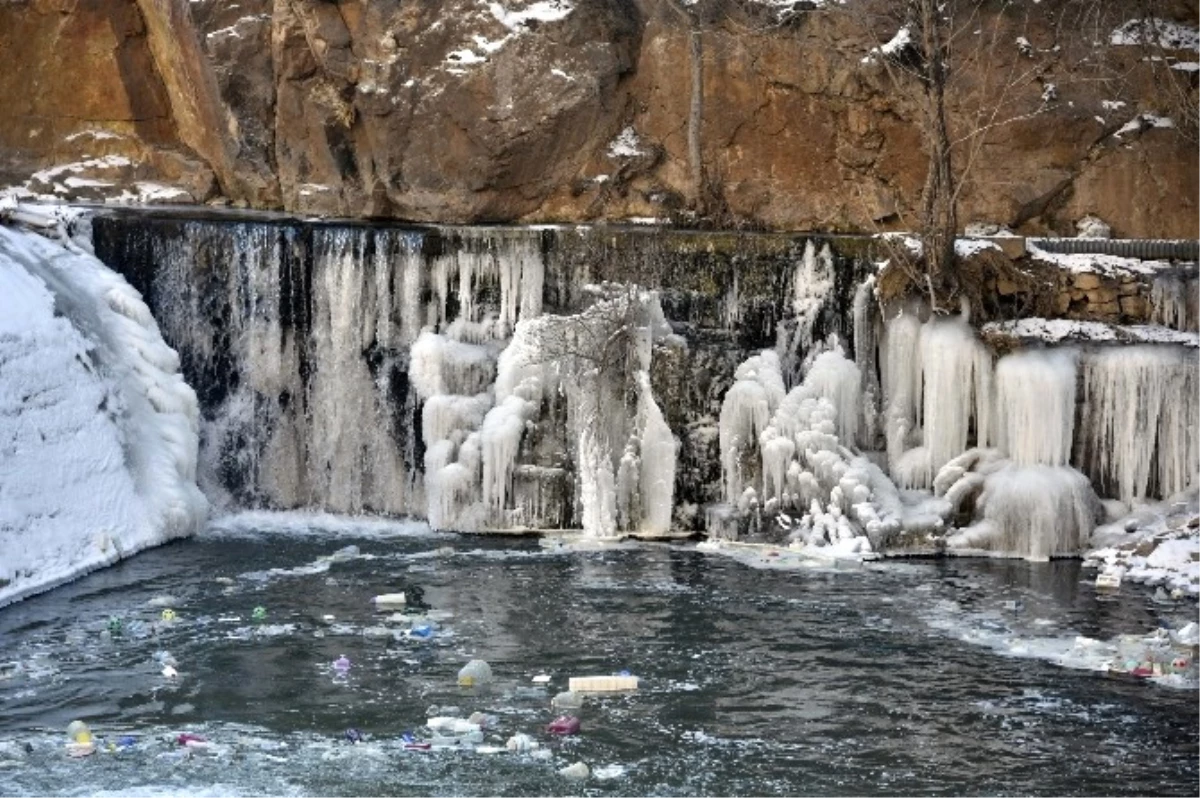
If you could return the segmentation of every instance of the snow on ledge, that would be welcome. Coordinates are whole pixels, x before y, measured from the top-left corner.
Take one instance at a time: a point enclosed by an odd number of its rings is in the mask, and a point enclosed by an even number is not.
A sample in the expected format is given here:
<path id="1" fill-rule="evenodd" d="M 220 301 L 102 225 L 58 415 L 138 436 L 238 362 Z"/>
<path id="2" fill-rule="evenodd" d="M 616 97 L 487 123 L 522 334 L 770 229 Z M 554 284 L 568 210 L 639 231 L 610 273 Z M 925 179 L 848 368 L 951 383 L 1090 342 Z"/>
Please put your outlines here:
<path id="1" fill-rule="evenodd" d="M 1193 50 L 1200 51 L 1200 34 L 1197 30 L 1173 21 L 1155 18 L 1131 19 L 1113 31 L 1110 37 L 1110 44 L 1117 46 L 1155 45 L 1168 50 Z"/>
<path id="2" fill-rule="evenodd" d="M 983 336 L 996 336 L 1009 337 L 1025 341 L 1038 341 L 1055 344 L 1071 342 L 1120 343 L 1126 344 L 1149 343 L 1182 345 L 1191 348 L 1200 348 L 1200 333 L 1179 331 L 1164 327 L 1151 325 L 1117 325 L 1094 321 L 1078 321 L 1063 319 L 1047 319 L 1035 317 L 1001 322 L 989 322 L 982 327 Z"/>
<path id="3" fill-rule="evenodd" d="M 1066 254 L 1050 252 L 1037 246 L 1034 239 L 1026 239 L 1026 246 L 1030 258 L 1037 261 L 1052 264 L 1069 271 L 1076 273 L 1092 272 L 1111 276 L 1134 275 L 1151 275 L 1161 270 L 1172 268 L 1172 264 L 1167 261 L 1141 259 L 1111 255 L 1086 253 Z"/>
<path id="4" fill-rule="evenodd" d="M 33 233 L 0 225 L 0 414 L 0 590 L 0 606 L 50 588 L 147 548 L 197 531 L 207 514 L 207 503 L 195 484 L 199 420 L 197 398 L 178 373 L 179 357 L 163 341 L 153 318 L 137 291 L 95 257 Z M 61 231 L 63 219 L 26 206 L 6 207 L 0 216 Z"/>

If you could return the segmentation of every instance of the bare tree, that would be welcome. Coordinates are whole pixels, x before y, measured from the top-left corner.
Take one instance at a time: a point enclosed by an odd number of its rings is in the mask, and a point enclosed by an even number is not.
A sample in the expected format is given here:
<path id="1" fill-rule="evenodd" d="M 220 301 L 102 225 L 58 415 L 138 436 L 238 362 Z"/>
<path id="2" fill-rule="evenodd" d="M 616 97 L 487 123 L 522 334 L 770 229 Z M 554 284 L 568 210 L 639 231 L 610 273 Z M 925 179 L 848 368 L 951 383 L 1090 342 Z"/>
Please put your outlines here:
<path id="1" fill-rule="evenodd" d="M 1004 0 L 849 0 L 834 9 L 865 34 L 870 48 L 863 61 L 882 69 L 893 92 L 915 104 L 920 135 L 929 160 L 916 220 L 923 246 L 919 268 L 910 267 L 910 277 L 935 303 L 937 291 L 954 292 L 957 282 L 954 267 L 959 202 L 986 148 L 1000 129 L 1032 119 L 1053 107 L 1061 88 L 1052 77 L 1059 62 L 1074 57 L 1083 80 L 1111 80 L 1103 73 L 1090 36 L 1068 30 L 1054 30 L 1055 44 L 1038 49 L 1028 40 L 1032 14 L 1048 11 Z M 1116 0 L 1064 0 L 1053 9 L 1061 24 L 1087 19 L 1099 27 Z"/>
<path id="2" fill-rule="evenodd" d="M 687 144 L 691 194 L 695 212 L 702 217 L 707 213 L 707 187 L 702 149 L 704 110 L 704 63 L 703 30 L 705 7 L 697 0 L 689 4 L 683 0 L 664 0 L 667 6 L 673 10 L 686 25 L 688 33 L 690 81 L 690 99 L 687 126 Z"/>

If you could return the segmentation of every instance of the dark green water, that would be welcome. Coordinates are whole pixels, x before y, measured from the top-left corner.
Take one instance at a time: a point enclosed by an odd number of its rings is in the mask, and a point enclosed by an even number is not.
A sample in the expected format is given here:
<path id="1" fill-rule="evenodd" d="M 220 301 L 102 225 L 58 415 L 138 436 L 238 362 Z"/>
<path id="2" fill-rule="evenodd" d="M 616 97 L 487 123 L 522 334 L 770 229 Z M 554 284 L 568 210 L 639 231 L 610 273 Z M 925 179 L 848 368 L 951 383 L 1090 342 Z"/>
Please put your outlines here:
<path id="1" fill-rule="evenodd" d="M 1011 641 L 1038 652 L 1081 634 L 1104 639 L 1195 618 L 1194 601 L 1163 608 L 1126 587 L 1120 602 L 1097 597 L 1076 562 L 1038 564 L 1010 561 L 886 562 L 849 570 L 766 571 L 686 546 L 641 546 L 589 552 L 545 550 L 536 541 L 433 535 L 417 525 L 341 525 L 335 530 L 293 517 L 248 523 L 148 552 L 45 595 L 0 610 L 0 661 L 20 664 L 0 672 L 0 794 L 423 794 L 548 795 L 1197 794 L 1199 725 L 1196 693 L 1002 653 Z M 463 750 L 405 751 L 399 734 L 420 729 L 432 706 L 493 713 L 500 723 L 486 743 L 500 746 L 515 732 L 531 733 L 551 751 L 551 759 Z M 638 674 L 643 689 L 590 701 L 581 712 L 582 735 L 554 739 L 541 730 L 555 715 L 548 701 L 573 676 L 621 671 Z M 372 595 L 398 590 L 428 609 L 450 614 L 430 641 L 408 640 L 369 605 Z M 132 749 L 74 760 L 64 756 L 65 726 L 80 717 L 102 738 L 137 735 Z M 489 689 L 458 688 L 456 671 L 474 656 L 489 660 L 497 680 Z M 203 734 L 215 747 L 190 757 L 173 743 L 180 732 Z M 578 760 L 597 771 L 587 782 L 569 782 L 555 771 Z M 156 651 L 170 651 L 182 676 L 173 682 L 161 676 Z M 324 567 L 316 560 L 350 544 L 364 556 Z M 162 609 L 146 602 L 170 594 L 177 621 L 154 625 Z M 354 662 L 347 677 L 338 677 L 330 665 L 342 653 Z M 372 737 L 356 746 L 341 739 L 351 725 Z M 110 615 L 122 618 L 122 633 L 105 635 Z M 542 671 L 554 677 L 548 689 L 530 683 Z M 250 621 L 254 606 L 268 609 L 265 622 Z"/>

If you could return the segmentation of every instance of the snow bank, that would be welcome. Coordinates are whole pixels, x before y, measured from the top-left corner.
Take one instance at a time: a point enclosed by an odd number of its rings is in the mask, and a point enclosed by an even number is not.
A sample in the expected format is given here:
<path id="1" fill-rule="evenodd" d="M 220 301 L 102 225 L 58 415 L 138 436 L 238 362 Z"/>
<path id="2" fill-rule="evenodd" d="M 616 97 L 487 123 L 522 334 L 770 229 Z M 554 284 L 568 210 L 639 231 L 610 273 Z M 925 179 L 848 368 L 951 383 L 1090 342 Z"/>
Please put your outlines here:
<path id="1" fill-rule="evenodd" d="M 0 606 L 47 589 L 153 545 L 197 531 L 205 519 L 208 504 L 195 485 L 198 439 L 198 408 L 195 395 L 178 374 L 178 355 L 163 342 L 154 319 L 136 291 L 94 257 L 26 232 L 0 227 L 0 484 Z"/>
<path id="2" fill-rule="evenodd" d="M 1194 487 L 1165 501 L 1147 504 L 1105 526 L 1097 528 L 1091 540 L 1096 547 L 1085 554 L 1084 566 L 1099 569 L 1100 573 L 1127 581 L 1194 596 L 1200 595 L 1200 490 Z"/>

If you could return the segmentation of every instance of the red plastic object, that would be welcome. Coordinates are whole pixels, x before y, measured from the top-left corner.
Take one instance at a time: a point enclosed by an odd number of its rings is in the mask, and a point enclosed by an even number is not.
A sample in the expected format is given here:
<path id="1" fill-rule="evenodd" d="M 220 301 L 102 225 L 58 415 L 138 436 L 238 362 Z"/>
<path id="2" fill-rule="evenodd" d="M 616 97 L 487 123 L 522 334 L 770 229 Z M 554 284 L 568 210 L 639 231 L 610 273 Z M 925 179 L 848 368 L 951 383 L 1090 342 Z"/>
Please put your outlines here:
<path id="1" fill-rule="evenodd" d="M 1141 677 L 1148 677 L 1153 675 L 1153 671 L 1151 667 L 1143 665 L 1141 665 L 1129 671 L 1130 675 Z"/>
<path id="2" fill-rule="evenodd" d="M 182 733 L 177 738 L 177 744 L 181 746 L 185 746 L 189 743 L 202 743 L 206 742 L 205 738 L 200 736 L 188 733 Z"/>
<path id="3" fill-rule="evenodd" d="M 418 750 L 424 751 L 432 749 L 431 743 L 425 742 L 404 743 L 404 749 L 409 750 Z"/>
<path id="4" fill-rule="evenodd" d="M 572 716 L 562 716 L 552 721 L 547 727 L 547 731 L 553 734 L 564 735 L 569 735 L 578 734 L 580 730 L 580 722 L 579 718 Z"/>

